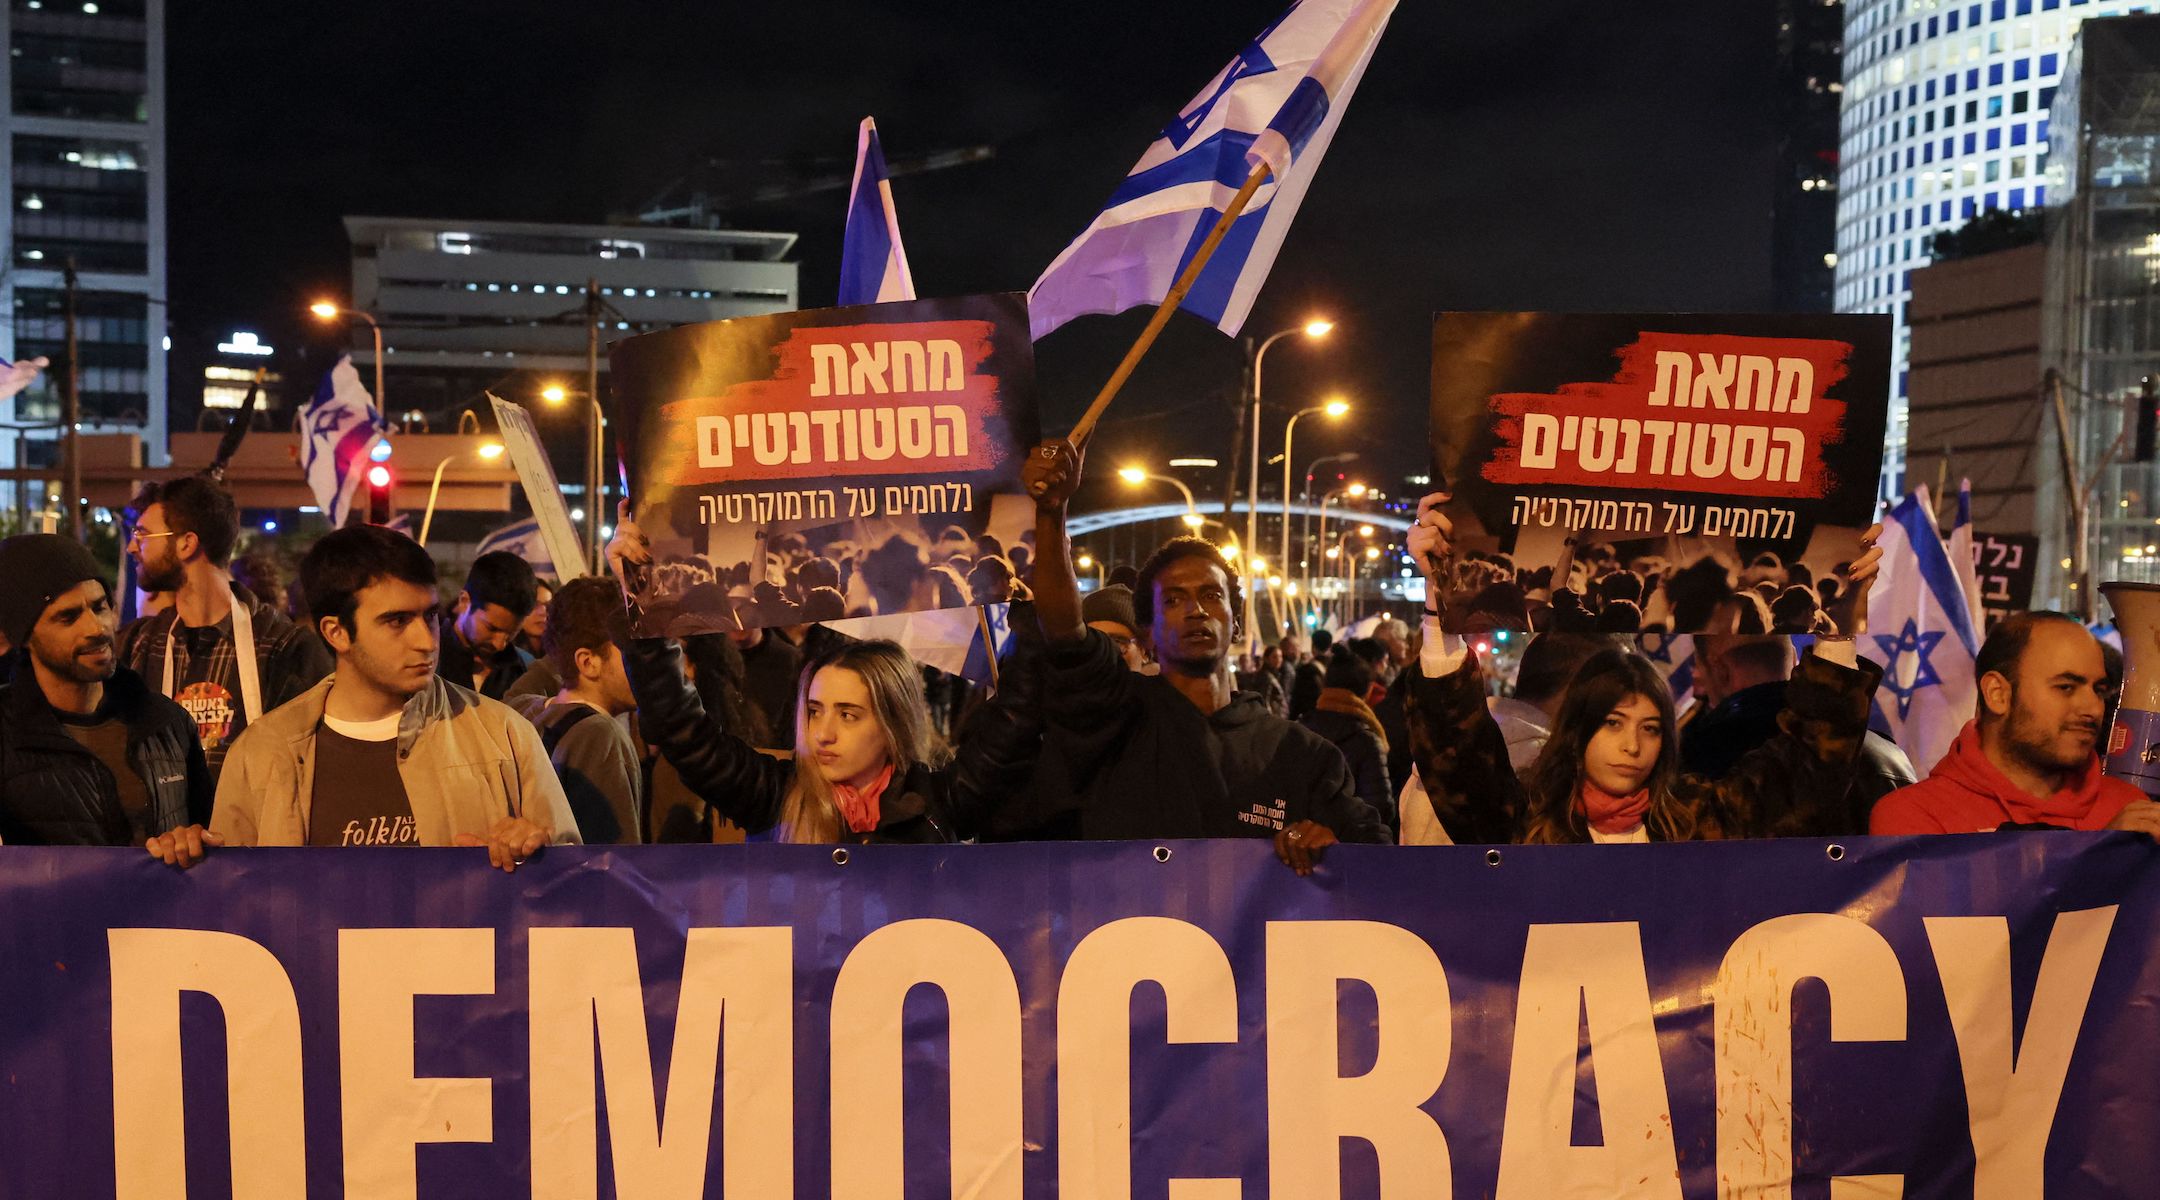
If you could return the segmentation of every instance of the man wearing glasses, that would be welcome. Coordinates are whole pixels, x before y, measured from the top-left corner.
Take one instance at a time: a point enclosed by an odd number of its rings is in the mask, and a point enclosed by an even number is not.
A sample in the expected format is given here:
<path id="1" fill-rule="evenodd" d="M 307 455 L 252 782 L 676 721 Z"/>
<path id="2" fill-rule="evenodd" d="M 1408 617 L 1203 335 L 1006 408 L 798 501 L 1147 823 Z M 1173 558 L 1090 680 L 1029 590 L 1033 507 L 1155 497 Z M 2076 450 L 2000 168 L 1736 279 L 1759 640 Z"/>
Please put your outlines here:
<path id="1" fill-rule="evenodd" d="M 232 582 L 227 570 L 238 533 L 238 512 L 233 498 L 220 484 L 198 475 L 146 486 L 131 507 L 138 514 L 128 548 L 136 560 L 142 588 L 174 595 L 172 607 L 129 624 L 119 635 L 119 660 L 159 694 L 176 701 L 192 718 L 214 781 L 232 742 L 247 725 L 304 692 L 330 673 L 333 660 L 321 640 L 293 623 L 276 606 L 276 598 L 258 598 Z"/>

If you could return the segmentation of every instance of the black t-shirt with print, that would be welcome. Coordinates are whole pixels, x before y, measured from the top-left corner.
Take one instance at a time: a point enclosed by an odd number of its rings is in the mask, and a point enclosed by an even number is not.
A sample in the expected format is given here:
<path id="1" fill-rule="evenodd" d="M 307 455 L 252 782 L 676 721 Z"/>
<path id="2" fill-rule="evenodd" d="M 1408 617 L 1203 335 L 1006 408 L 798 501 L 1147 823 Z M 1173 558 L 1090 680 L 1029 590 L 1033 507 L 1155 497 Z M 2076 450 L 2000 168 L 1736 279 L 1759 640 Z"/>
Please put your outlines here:
<path id="1" fill-rule="evenodd" d="M 317 727 L 315 737 L 316 757 L 308 845 L 322 847 L 383 846 L 415 846 L 420 844 L 410 802 L 398 769 L 394 718 L 389 724 L 389 736 L 380 740 L 365 740 L 339 732 L 326 720 Z"/>

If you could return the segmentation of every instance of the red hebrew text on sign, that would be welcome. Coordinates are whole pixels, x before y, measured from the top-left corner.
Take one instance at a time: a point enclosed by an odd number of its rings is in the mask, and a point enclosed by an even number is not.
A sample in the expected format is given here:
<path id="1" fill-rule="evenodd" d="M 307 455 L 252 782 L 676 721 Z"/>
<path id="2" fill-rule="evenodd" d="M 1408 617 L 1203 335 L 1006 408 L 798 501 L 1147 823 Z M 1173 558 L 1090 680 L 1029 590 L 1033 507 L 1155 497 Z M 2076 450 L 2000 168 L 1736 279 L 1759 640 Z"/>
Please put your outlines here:
<path id="1" fill-rule="evenodd" d="M 958 321 L 796 328 L 777 348 L 772 377 L 734 385 L 720 395 L 686 398 L 659 407 L 668 442 L 659 456 L 661 483 L 684 485 L 882 475 L 953 474 L 994 469 L 1005 455 L 985 423 L 998 411 L 999 378 L 980 372 L 992 351 L 990 322 Z"/>
<path id="2" fill-rule="evenodd" d="M 1823 448 L 1843 440 L 1846 404 L 1828 393 L 1845 378 L 1852 345 L 1842 341 L 1645 332 L 1618 352 L 1619 368 L 1610 382 L 1565 384 L 1555 394 L 1509 393 L 1491 397 L 1501 441 L 1481 475 L 1495 484 L 1566 485 L 1808 499 L 1825 498 L 1836 483 L 1824 463 Z"/>

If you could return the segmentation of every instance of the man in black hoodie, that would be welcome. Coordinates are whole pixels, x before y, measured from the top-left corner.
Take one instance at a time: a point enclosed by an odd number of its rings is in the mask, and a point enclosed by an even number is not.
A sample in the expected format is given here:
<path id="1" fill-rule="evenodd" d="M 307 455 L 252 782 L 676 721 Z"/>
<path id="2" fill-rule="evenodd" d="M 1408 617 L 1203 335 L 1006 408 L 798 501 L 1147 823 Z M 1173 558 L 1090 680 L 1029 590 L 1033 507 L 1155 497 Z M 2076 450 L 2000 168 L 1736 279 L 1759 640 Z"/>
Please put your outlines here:
<path id="1" fill-rule="evenodd" d="M 1320 850 L 1337 841 L 1384 843 L 1388 836 L 1378 814 L 1358 798 L 1342 754 L 1315 733 L 1268 713 L 1254 696 L 1233 691 L 1230 660 L 1240 602 L 1238 577 L 1213 545 L 1186 536 L 1167 543 L 1142 566 L 1135 589 L 1136 618 L 1151 631 L 1162 673 L 1154 677 L 1131 672 L 1108 637 L 1084 625 L 1065 517 L 1067 503 L 1080 478 L 1080 456 L 1068 441 L 1045 442 L 1032 451 L 1022 477 L 1037 504 L 1035 586 L 1037 610 L 1047 642 L 1044 723 L 1073 769 L 1082 836 L 1089 839 L 1272 836 L 1279 857 L 1301 874 L 1309 874 Z"/>

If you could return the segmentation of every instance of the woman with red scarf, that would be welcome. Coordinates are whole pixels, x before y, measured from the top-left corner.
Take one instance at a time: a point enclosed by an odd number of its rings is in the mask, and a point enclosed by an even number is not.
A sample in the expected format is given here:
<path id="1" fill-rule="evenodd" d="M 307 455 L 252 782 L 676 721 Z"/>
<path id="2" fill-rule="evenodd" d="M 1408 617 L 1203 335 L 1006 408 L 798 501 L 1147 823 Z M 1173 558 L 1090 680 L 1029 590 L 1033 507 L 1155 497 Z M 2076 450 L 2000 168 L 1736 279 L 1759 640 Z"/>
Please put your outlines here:
<path id="1" fill-rule="evenodd" d="M 1865 736 L 1868 703 L 1881 679 L 1880 667 L 1857 657 L 1853 636 L 1821 638 L 1793 674 L 1781 723 L 1786 732 L 1752 752 L 1726 778 L 1714 782 L 1680 772 L 1678 734 L 1669 688 L 1650 663 L 1620 641 L 1585 662 L 1567 686 L 1547 743 L 1520 780 L 1510 768 L 1503 736 L 1486 711 L 1483 668 L 1476 653 L 1448 628 L 1450 527 L 1438 508 L 1446 496 L 1426 496 L 1407 542 L 1412 559 L 1425 565 L 1429 595 L 1423 651 L 1411 677 L 1407 705 L 1414 758 L 1437 817 L 1457 842 L 1588 843 L 1698 840 L 1759 836 L 1823 836 L 1866 832 L 1855 766 Z M 1871 530 L 1851 568 L 1855 612 L 1864 612 L 1865 596 L 1881 559 Z"/>

